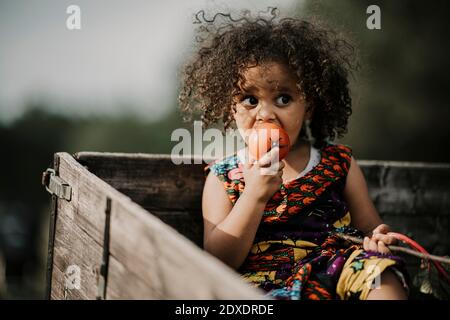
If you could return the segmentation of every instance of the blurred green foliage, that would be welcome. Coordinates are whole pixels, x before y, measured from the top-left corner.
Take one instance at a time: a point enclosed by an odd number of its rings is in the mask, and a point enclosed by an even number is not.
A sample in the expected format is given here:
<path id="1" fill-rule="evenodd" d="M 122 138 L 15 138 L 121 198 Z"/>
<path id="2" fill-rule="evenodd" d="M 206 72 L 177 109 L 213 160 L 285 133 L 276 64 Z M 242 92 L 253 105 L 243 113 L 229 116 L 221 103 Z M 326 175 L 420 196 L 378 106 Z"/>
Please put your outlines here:
<path id="1" fill-rule="evenodd" d="M 450 63 L 448 58 L 450 23 L 448 17 L 450 6 L 447 1 L 438 0 L 431 3 L 417 0 L 405 1 L 379 1 L 357 0 L 334 1 L 330 0 L 307 1 L 306 8 L 298 7 L 299 15 L 319 19 L 338 33 L 342 33 L 353 41 L 358 51 L 361 68 L 352 82 L 353 96 L 353 114 L 350 119 L 349 133 L 342 141 L 353 147 L 357 158 L 367 159 L 446 162 L 450 162 L 450 153 L 443 143 L 450 138 L 448 127 L 450 116 L 450 109 L 447 96 L 450 91 L 450 82 L 448 78 Z M 370 16 L 366 12 L 368 5 L 378 5 L 381 10 L 381 30 L 369 30 L 366 26 L 366 19 Z"/>
<path id="2" fill-rule="evenodd" d="M 9 124 L 0 124 L 0 144 L 1 148 L 0 165 L 2 172 L 0 180 L 0 264 L 2 255 L 6 262 L 7 290 L 2 289 L 2 278 L 0 273 L 0 297 L 5 290 L 7 298 L 42 298 L 44 293 L 47 233 L 48 234 L 49 196 L 41 185 L 41 174 L 47 167 L 52 167 L 53 153 L 61 151 L 72 153 L 79 151 L 100 151 L 117 152 L 170 153 L 172 147 L 176 142 L 170 143 L 172 130 L 188 125 L 182 123 L 181 118 L 174 106 L 166 117 L 157 122 L 147 122 L 140 119 L 138 115 L 129 114 L 122 116 L 93 115 L 84 117 L 72 117 L 48 111 L 48 104 L 40 103 L 27 106 L 27 111 L 15 121 Z"/>

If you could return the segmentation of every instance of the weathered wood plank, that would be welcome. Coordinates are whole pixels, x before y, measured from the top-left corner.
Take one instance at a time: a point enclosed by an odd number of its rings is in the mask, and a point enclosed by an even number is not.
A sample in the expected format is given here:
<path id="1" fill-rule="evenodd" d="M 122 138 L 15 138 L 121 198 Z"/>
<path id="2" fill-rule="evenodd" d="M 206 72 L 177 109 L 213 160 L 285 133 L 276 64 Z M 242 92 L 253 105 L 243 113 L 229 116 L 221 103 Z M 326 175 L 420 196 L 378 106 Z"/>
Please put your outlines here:
<path id="1" fill-rule="evenodd" d="M 64 290 L 66 298 L 73 299 L 77 297 L 85 299 L 95 299 L 97 294 L 98 274 L 102 260 L 103 236 L 105 221 L 106 189 L 111 187 L 88 172 L 67 153 L 58 153 L 59 162 L 59 176 L 72 187 L 72 200 L 68 201 L 61 199 L 57 199 L 57 211 L 55 225 L 55 235 L 53 257 L 53 265 L 56 269 L 53 274 L 57 276 L 58 270 L 64 274 L 69 266 L 74 266 L 80 269 L 81 285 L 80 289 L 65 290 L 65 282 L 57 283 L 52 283 L 52 298 L 64 298 Z"/>
<path id="2" fill-rule="evenodd" d="M 126 154 L 87 152 L 82 152 L 77 154 L 78 159 L 97 175 L 130 197 L 137 203 L 154 214 L 198 245 L 202 247 L 202 235 L 203 227 L 201 215 L 201 195 L 204 181 L 202 165 L 173 165 L 169 155 Z M 403 217 L 411 220 L 412 226 L 419 227 L 415 221 L 414 217 L 423 216 L 427 217 L 434 216 L 448 217 L 450 213 L 450 165 L 401 162 L 373 161 L 360 160 L 359 163 L 366 177 L 371 197 L 381 215 L 389 220 L 393 216 Z M 184 187 L 180 189 L 174 184 L 166 181 L 179 181 L 178 185 Z M 420 231 L 418 240 L 426 241 Z M 393 225 L 397 228 L 402 226 Z M 211 158 L 205 161 L 210 162 Z M 190 158 L 192 163 L 194 158 Z"/>
<path id="3" fill-rule="evenodd" d="M 203 220 L 201 211 L 167 211 L 151 210 L 151 213 L 176 230 L 181 234 L 193 242 L 202 249 L 203 247 Z"/>
<path id="4" fill-rule="evenodd" d="M 97 294 L 98 274 L 100 267 L 102 255 L 102 246 L 95 241 L 83 230 L 78 225 L 76 221 L 70 217 L 69 208 L 64 208 L 64 204 L 60 204 L 58 208 L 58 215 L 55 236 L 53 260 L 53 275 L 57 277 L 59 272 L 66 274 L 69 268 L 78 268 L 79 271 L 80 287 L 76 288 L 67 284 L 63 279 L 59 282 L 53 282 L 52 287 L 52 299 L 59 299 L 65 298 L 70 299 L 95 299 Z"/>
<path id="5" fill-rule="evenodd" d="M 77 160 L 88 168 L 87 169 L 149 211 L 154 210 L 201 210 L 201 194 L 204 181 L 203 168 L 205 164 L 175 165 L 169 155 L 124 154 L 114 153 L 81 152 L 74 155 Z M 193 162 L 196 157 L 185 157 Z"/>
<path id="6" fill-rule="evenodd" d="M 71 185 L 73 190 L 72 201 L 58 201 L 58 211 L 54 249 L 52 298 L 93 299 L 97 294 L 98 274 L 102 254 L 106 197 L 112 198 L 109 266 L 106 299 L 197 299 L 218 298 L 222 299 L 261 298 L 260 293 L 241 281 L 236 273 L 197 247 L 202 245 L 203 229 L 201 213 L 201 195 L 204 181 L 203 170 L 204 165 L 174 165 L 168 155 L 89 153 L 76 154 L 79 163 L 68 154 L 60 153 L 60 177 Z M 359 161 L 367 180 L 371 196 L 384 220 L 399 231 L 411 235 L 434 254 L 449 254 L 448 236 L 450 199 L 450 165 L 432 165 L 391 162 Z M 78 263 L 85 278 L 81 290 L 72 292 L 64 289 L 66 267 Z M 195 243 L 187 241 L 182 234 Z"/>
<path id="7" fill-rule="evenodd" d="M 241 280 L 237 274 L 215 258 L 198 249 L 192 242 L 188 241 L 173 229 L 132 202 L 117 202 L 112 205 L 111 218 L 111 241 L 110 245 L 111 255 L 122 264 L 122 271 L 116 271 L 114 265 L 110 265 L 110 273 L 123 273 L 123 268 L 131 273 L 133 278 L 140 278 L 148 290 L 147 296 L 153 298 L 153 294 L 169 299 L 256 299 L 264 297 L 260 293 Z M 132 291 L 119 293 L 117 289 L 128 284 L 127 277 L 117 277 L 115 285 L 109 284 L 107 289 L 114 290 L 113 298 L 128 299 L 134 299 L 141 296 Z"/>
<path id="8" fill-rule="evenodd" d="M 51 295 L 51 300 L 82 300 L 89 299 L 84 293 L 84 292 L 80 290 L 66 289 L 66 277 L 65 272 L 61 271 L 57 266 L 53 266 L 52 275 L 52 283 L 53 283 Z"/>
<path id="9" fill-rule="evenodd" d="M 60 161 L 60 177 L 71 185 L 73 191 L 71 203 L 64 200 L 58 201 L 58 207 L 53 262 L 53 271 L 52 298 L 85 299 L 94 299 L 98 291 L 98 273 L 102 260 L 106 199 L 111 198 L 110 251 L 106 298 L 123 299 L 145 298 L 150 299 L 160 298 L 169 299 L 206 299 L 211 298 L 228 299 L 241 298 L 245 299 L 262 298 L 261 293 L 242 281 L 235 272 L 216 259 L 207 254 L 170 227 L 99 178 L 89 172 L 67 153 L 59 153 Z M 81 290 L 66 290 L 65 271 L 69 265 L 77 265 L 81 271 Z M 225 282 L 217 282 L 217 279 L 225 279 Z"/>
<path id="10" fill-rule="evenodd" d="M 71 202 L 60 200 L 58 205 L 64 203 L 64 208 L 58 210 L 67 210 L 67 214 L 70 214 L 69 218 L 74 220 L 75 223 L 101 245 L 103 245 L 103 237 L 105 217 L 104 211 L 106 202 L 106 197 L 105 190 L 111 187 L 104 182 L 94 176 L 87 171 L 68 154 L 63 153 L 59 154 L 59 176 L 69 184 L 72 188 L 72 198 Z"/>
<path id="11" fill-rule="evenodd" d="M 177 165 L 173 164 L 169 155 L 127 154 L 113 153 L 81 152 L 76 154 L 76 158 L 92 172 L 132 199 L 147 210 L 172 211 L 201 211 L 201 195 L 204 181 L 203 170 L 205 164 Z M 371 195 L 380 213 L 397 214 L 427 214 L 432 210 L 438 215 L 448 215 L 447 211 L 450 206 L 450 164 L 434 164 L 360 160 L 359 163 L 366 177 Z M 191 160 L 195 157 L 185 157 Z"/>
<path id="12" fill-rule="evenodd" d="M 113 256 L 110 255 L 107 292 L 106 298 L 110 300 L 123 299 L 126 297 L 133 297 L 133 299 L 165 299 L 162 293 L 157 291 L 145 281 L 127 268 Z"/>
<path id="13" fill-rule="evenodd" d="M 450 164 L 436 164 L 414 163 L 371 161 L 359 161 L 367 181 L 371 197 L 380 214 L 397 215 L 424 215 L 428 216 L 432 215 L 449 216 L 450 200 Z"/>

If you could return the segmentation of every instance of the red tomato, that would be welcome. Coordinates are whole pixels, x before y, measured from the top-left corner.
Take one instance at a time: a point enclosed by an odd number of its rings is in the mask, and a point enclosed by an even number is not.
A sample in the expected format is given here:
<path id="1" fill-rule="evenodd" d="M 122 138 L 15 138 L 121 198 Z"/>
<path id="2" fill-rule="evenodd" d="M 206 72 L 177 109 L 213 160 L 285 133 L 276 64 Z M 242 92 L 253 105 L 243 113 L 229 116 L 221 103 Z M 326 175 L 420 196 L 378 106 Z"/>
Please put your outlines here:
<path id="1" fill-rule="evenodd" d="M 286 131 L 282 128 L 272 123 L 265 122 L 259 125 L 250 133 L 249 138 L 248 144 L 250 153 L 258 160 L 273 147 L 277 145 L 279 146 L 279 159 L 280 161 L 285 158 L 289 150 L 290 146 L 290 142 L 289 137 Z"/>

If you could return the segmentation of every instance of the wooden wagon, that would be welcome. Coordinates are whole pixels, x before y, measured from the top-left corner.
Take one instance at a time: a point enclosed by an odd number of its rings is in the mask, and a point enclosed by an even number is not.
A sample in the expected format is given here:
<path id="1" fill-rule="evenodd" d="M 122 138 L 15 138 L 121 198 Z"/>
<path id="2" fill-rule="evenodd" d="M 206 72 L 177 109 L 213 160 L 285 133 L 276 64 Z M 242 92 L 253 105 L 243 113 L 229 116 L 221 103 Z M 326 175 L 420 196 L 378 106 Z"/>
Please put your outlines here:
<path id="1" fill-rule="evenodd" d="M 204 179 L 203 170 L 205 164 L 174 165 L 169 155 L 80 152 L 73 155 L 63 152 L 54 154 L 54 166 L 43 173 L 43 183 L 52 195 L 52 211 L 48 252 L 47 281 L 47 297 L 53 299 L 263 299 L 262 291 L 253 288 L 242 280 L 236 272 L 202 249 L 203 228 L 201 209 L 201 197 Z M 432 253 L 441 255 L 449 253 L 450 165 L 369 161 L 359 161 L 369 185 L 370 194 L 383 219 L 397 230 L 413 237 Z M 413 274 L 417 271 L 419 260 L 407 257 L 409 271 Z"/>

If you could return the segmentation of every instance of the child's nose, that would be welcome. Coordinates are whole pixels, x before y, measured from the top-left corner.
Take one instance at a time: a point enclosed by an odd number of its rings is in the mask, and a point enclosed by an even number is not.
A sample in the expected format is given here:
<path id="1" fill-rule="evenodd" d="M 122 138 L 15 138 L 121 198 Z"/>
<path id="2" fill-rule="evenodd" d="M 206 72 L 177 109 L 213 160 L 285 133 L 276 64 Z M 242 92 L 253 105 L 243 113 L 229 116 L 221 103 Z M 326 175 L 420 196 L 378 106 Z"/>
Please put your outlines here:
<path id="1" fill-rule="evenodd" d="M 274 108 L 271 104 L 267 103 L 261 103 L 258 109 L 257 114 L 256 120 L 258 121 L 265 122 L 272 120 L 275 120 L 276 116 L 275 111 L 274 113 Z"/>

